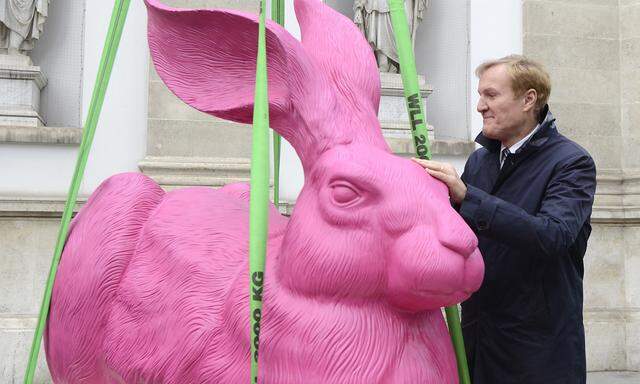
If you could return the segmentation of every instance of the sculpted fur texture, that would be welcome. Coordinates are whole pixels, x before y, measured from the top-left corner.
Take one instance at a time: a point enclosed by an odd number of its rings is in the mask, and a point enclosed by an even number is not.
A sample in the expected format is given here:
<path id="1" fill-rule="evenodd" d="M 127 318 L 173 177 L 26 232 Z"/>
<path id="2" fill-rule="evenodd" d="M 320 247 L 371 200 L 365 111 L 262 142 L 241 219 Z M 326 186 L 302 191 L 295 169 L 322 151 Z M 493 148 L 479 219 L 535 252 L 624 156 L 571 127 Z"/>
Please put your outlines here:
<path id="1" fill-rule="evenodd" d="M 276 24 L 268 22 L 267 41 L 271 126 L 294 146 L 304 166 L 305 183 L 290 219 L 280 215 L 273 206 L 270 211 L 259 366 L 261 383 L 457 383 L 455 359 L 440 307 L 460 302 L 480 286 L 484 267 L 475 236 L 449 204 L 447 189 L 413 162 L 393 155 L 385 142 L 377 118 L 380 86 L 376 63 L 369 46 L 353 23 L 317 0 L 296 0 L 295 6 L 302 33 L 301 43 Z M 72 224 L 55 283 L 45 340 L 47 358 L 53 379 L 58 383 L 246 383 L 250 380 L 248 258 L 249 186 L 237 183 L 220 189 L 188 188 L 165 193 L 154 181 L 140 174 L 130 173 L 111 177 L 96 190 Z M 150 51 L 159 76 L 178 97 L 197 109 L 227 120 L 251 123 L 257 41 L 257 16 L 232 11 L 172 9 L 154 0 L 147 0 Z"/>

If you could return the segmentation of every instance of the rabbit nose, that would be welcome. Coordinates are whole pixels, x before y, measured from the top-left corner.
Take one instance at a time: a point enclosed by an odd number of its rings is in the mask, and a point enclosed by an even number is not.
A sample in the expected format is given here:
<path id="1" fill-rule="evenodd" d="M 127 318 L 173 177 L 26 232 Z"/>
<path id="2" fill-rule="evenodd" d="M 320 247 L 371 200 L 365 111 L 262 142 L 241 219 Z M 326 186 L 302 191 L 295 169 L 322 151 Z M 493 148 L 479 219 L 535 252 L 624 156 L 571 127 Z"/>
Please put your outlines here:
<path id="1" fill-rule="evenodd" d="M 447 248 L 459 254 L 465 258 L 468 258 L 474 251 L 478 245 L 477 237 L 462 219 L 456 214 L 449 215 L 442 215 L 438 220 L 437 232 L 440 243 Z"/>
<path id="2" fill-rule="evenodd" d="M 447 248 L 459 254 L 465 258 L 467 258 L 474 252 L 475 247 L 470 246 L 469 242 L 465 243 L 457 239 L 447 238 L 441 238 L 440 243 Z"/>

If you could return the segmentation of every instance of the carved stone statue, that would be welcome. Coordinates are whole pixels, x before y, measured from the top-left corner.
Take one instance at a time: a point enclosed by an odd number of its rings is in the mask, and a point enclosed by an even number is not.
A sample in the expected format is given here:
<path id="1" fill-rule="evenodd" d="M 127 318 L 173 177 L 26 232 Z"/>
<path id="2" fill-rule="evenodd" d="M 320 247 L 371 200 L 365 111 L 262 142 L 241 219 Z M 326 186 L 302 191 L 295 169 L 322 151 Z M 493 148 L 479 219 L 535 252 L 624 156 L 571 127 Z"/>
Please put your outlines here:
<path id="1" fill-rule="evenodd" d="M 45 125 L 44 118 L 39 114 L 40 98 L 40 92 L 47 82 L 46 77 L 39 67 L 33 65 L 29 53 L 34 47 L 36 42 L 41 36 L 48 11 L 49 0 L 0 0 L 0 70 L 4 74 L 0 80 L 0 89 L 10 89 L 12 92 L 0 92 L 0 104 L 3 108 L 0 112 L 0 127 L 8 126 L 13 127 L 36 127 Z"/>
<path id="2" fill-rule="evenodd" d="M 363 33 L 374 51 L 380 72 L 384 72 L 399 73 L 399 62 L 396 44 L 391 22 L 388 0 L 354 0 L 354 21 Z M 409 24 L 409 30 L 411 34 L 412 45 L 415 45 L 415 36 L 418 25 L 422 19 L 425 10 L 428 6 L 428 0 L 405 0 L 405 10 Z"/>
<path id="3" fill-rule="evenodd" d="M 0 53 L 17 54 L 24 54 L 34 48 L 35 42 L 39 38 L 43 31 L 44 24 L 47 17 L 49 0 L 0 0 Z"/>

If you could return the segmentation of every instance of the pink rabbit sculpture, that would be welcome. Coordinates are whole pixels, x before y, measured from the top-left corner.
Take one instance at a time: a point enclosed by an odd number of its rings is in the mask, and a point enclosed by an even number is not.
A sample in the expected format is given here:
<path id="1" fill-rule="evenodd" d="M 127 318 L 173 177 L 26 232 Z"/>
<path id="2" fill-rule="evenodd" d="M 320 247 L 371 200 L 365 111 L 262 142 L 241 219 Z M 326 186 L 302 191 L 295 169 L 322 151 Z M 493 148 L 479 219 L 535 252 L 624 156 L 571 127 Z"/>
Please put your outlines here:
<path id="1" fill-rule="evenodd" d="M 299 383 L 458 383 L 455 358 L 440 308 L 466 299 L 481 284 L 484 268 L 475 235 L 449 204 L 447 189 L 412 161 L 393 155 L 383 138 L 377 116 L 380 89 L 379 76 L 372 51 L 353 23 L 318 0 L 296 0 L 295 7 L 302 34 L 301 43 L 276 23 L 267 23 L 270 125 L 294 146 L 303 164 L 306 180 L 290 219 L 270 208 L 269 229 L 259 361 L 260 383 L 278 384 Z M 140 174 L 129 173 L 110 177 L 95 192 L 73 221 L 55 283 L 45 341 L 48 365 L 55 383 L 250 383 L 248 240 L 248 184 L 232 184 L 217 190 L 201 187 L 164 192 L 154 181 Z M 147 0 L 149 46 L 159 76 L 178 97 L 197 109 L 228 120 L 251 123 L 257 39 L 257 16 L 234 11 L 172 9 L 154 0 Z"/>

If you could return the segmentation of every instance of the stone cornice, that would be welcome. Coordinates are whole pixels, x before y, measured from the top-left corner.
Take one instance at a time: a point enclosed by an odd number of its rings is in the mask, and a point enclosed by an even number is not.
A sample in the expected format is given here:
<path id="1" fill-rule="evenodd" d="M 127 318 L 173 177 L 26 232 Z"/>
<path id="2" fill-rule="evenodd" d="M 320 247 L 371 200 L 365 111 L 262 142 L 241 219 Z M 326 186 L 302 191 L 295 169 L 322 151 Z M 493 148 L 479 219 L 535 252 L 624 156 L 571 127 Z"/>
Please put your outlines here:
<path id="1" fill-rule="evenodd" d="M 475 145 L 473 142 L 460 140 L 434 140 L 432 139 L 430 143 L 431 152 L 435 155 L 446 156 L 468 156 L 475 150 Z M 385 136 L 385 139 L 394 153 L 403 156 L 415 156 L 414 151 L 413 138 Z"/>
<path id="2" fill-rule="evenodd" d="M 610 224 L 640 224 L 640 170 L 620 170 L 604 169 L 598 171 L 596 196 L 593 210 L 592 219 L 593 223 Z"/>
<path id="3" fill-rule="evenodd" d="M 208 158 L 165 156 L 147 156 L 138 164 L 142 172 L 153 179 L 164 188 L 169 189 L 193 185 L 218 187 L 235 182 L 249 182 L 250 176 L 250 159 L 242 158 Z"/>
<path id="4" fill-rule="evenodd" d="M 64 209 L 66 199 L 62 197 L 22 197 L 0 196 L 0 218 L 60 218 Z M 78 199 L 74 212 L 77 212 L 83 206 L 86 201 L 86 196 Z"/>
<path id="5" fill-rule="evenodd" d="M 595 202 L 592 215 L 592 222 L 600 224 L 629 225 L 640 225 L 640 170 L 635 171 L 603 170 L 598 172 L 597 177 L 597 188 Z M 295 202 L 281 202 L 279 209 L 283 214 L 290 215 L 294 207 Z"/>
<path id="6" fill-rule="evenodd" d="M 404 97 L 404 88 L 400 74 L 386 73 L 380 73 L 381 87 L 381 96 L 389 96 Z M 421 96 L 424 98 L 428 97 L 433 91 L 433 87 L 425 82 L 425 77 L 419 74 L 418 79 Z"/>
<path id="7" fill-rule="evenodd" d="M 58 127 L 34 127 L 12 126 L 0 126 L 0 143 L 40 144 L 69 145 L 76 145 L 80 144 L 82 136 L 82 128 Z"/>
<path id="8" fill-rule="evenodd" d="M 0 68 L 0 79 L 5 79 L 33 80 L 40 89 L 44 88 L 47 83 L 47 79 L 38 66 L 28 66 L 24 67 L 20 66 L 12 66 L 2 65 Z"/>
<path id="9" fill-rule="evenodd" d="M 584 307 L 584 320 L 588 322 L 591 321 L 619 321 L 621 320 L 627 322 L 640 322 L 640 308 L 636 307 Z"/>
<path id="10" fill-rule="evenodd" d="M 205 185 L 220 186 L 230 182 L 249 182 L 250 166 L 248 159 L 218 159 L 214 162 L 208 159 L 185 162 L 183 158 L 160 158 L 148 157 L 139 164 L 146 174 L 168 189 L 189 185 Z M 640 225 L 640 171 L 600 170 L 597 177 L 598 184 L 592 218 L 592 223 L 622 225 Z M 61 217 L 65 201 L 63 197 L 0 197 L 0 217 L 29 217 L 52 218 Z M 285 214 L 290 214 L 294 206 L 293 202 L 281 202 L 280 211 Z M 79 199 L 76 210 L 84 204 L 86 197 Z"/>

